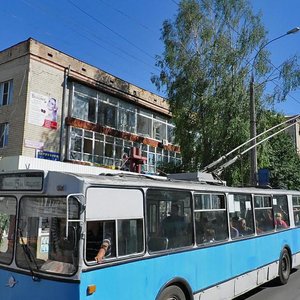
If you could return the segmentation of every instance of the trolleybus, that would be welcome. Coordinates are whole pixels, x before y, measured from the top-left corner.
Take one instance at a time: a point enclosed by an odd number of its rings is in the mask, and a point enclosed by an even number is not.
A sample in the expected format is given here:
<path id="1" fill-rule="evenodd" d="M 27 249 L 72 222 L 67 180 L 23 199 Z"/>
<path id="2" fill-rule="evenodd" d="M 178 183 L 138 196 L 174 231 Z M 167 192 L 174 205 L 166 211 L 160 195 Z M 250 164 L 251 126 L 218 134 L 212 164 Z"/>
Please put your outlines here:
<path id="1" fill-rule="evenodd" d="M 300 192 L 272 189 L 227 187 L 217 182 L 211 184 L 122 173 L 95 175 L 84 175 L 52 171 L 26 170 L 0 173 L 0 299 L 11 300 L 67 300 L 92 300 L 137 299 L 160 300 L 175 299 L 179 300 L 196 299 L 232 299 L 266 282 L 276 278 L 282 284 L 287 283 L 292 268 L 300 264 Z M 110 238 L 110 248 L 101 262 L 97 264 L 95 257 L 103 239 Z"/>

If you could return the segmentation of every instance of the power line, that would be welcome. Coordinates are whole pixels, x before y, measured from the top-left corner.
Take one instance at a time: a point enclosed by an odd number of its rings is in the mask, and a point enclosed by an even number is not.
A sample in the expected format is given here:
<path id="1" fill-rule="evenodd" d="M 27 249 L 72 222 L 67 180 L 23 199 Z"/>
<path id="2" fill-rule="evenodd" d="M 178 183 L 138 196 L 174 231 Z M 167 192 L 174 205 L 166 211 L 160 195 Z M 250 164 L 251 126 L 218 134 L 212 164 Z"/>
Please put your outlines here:
<path id="1" fill-rule="evenodd" d="M 116 8 L 112 5 L 106 1 L 102 0 L 98 0 L 98 1 L 103 3 L 109 7 L 113 10 L 124 16 L 135 23 L 136 24 L 145 29 L 151 32 L 156 34 L 153 30 L 144 24 L 142 23 L 138 20 L 127 14 L 121 10 Z"/>
<path id="2" fill-rule="evenodd" d="M 96 18 L 82 9 L 73 2 L 71 0 L 67 0 L 71 5 L 75 7 L 84 14 L 102 26 L 113 33 L 117 36 L 125 41 L 135 48 L 137 49 L 149 57 L 155 60 L 155 57 L 148 53 L 144 50 L 130 41 L 126 38 L 111 28 Z"/>
<path id="3" fill-rule="evenodd" d="M 179 3 L 174 0 L 170 0 L 177 5 L 179 5 Z"/>
<path id="4" fill-rule="evenodd" d="M 160 70 L 154 66 L 149 64 L 143 60 L 132 54 L 126 51 L 110 42 L 96 35 L 93 30 L 91 30 L 82 26 L 78 26 L 78 23 L 74 22 L 74 19 L 70 18 L 67 18 L 68 22 L 64 22 L 65 18 L 67 17 L 62 17 L 56 14 L 55 13 L 55 17 L 59 16 L 61 21 L 68 27 L 77 34 L 91 42 L 95 44 L 99 47 L 106 51 L 107 53 L 115 55 L 116 57 L 120 57 L 120 54 L 115 52 L 110 48 L 103 46 L 103 42 L 104 43 L 111 46 L 124 54 L 132 59 L 141 63 L 157 71 Z M 51 11 L 44 6 L 44 7 L 33 5 L 27 1 L 23 0 L 24 3 L 32 8 L 37 8 L 47 14 L 51 14 L 53 15 L 52 11 Z M 88 35 L 82 33 L 77 29 L 79 28 L 88 34 L 91 34 L 95 39 L 90 38 Z M 70 23 L 74 23 L 74 26 L 71 26 Z M 102 42 L 100 44 L 98 40 Z"/>

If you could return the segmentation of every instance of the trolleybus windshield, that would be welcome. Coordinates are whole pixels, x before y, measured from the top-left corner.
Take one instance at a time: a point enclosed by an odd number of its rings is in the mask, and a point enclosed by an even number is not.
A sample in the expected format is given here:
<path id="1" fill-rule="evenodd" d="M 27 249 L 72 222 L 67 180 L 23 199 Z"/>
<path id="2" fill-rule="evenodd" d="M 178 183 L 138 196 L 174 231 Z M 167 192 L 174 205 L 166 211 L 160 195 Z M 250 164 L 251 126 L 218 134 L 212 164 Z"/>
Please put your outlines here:
<path id="1" fill-rule="evenodd" d="M 13 257 L 14 234 L 15 228 L 16 204 L 16 199 L 13 197 L 0 197 L 0 263 L 8 264 L 12 261 Z"/>
<path id="2" fill-rule="evenodd" d="M 78 201 L 73 198 L 68 199 L 69 209 L 68 234 L 66 234 L 66 223 L 67 209 L 66 204 L 67 202 L 65 197 L 26 197 L 21 198 L 20 205 L 20 210 L 19 219 L 17 223 L 17 247 L 16 262 L 18 267 L 30 270 L 32 272 L 47 272 L 68 275 L 74 274 L 78 265 L 78 243 L 79 223 L 71 220 L 78 219 L 79 213 L 79 208 Z"/>

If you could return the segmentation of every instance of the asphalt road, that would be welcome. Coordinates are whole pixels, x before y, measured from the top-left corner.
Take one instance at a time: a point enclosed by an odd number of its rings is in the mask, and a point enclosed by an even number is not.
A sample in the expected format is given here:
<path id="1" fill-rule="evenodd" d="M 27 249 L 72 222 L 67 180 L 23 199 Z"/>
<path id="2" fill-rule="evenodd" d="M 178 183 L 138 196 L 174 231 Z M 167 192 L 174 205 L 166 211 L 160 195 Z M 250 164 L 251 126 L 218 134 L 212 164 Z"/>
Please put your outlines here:
<path id="1" fill-rule="evenodd" d="M 257 288 L 251 291 L 244 295 L 234 299 L 235 300 L 300 300 L 300 269 L 293 269 L 289 280 L 287 284 L 282 286 L 278 285 L 276 281 L 272 281 Z"/>

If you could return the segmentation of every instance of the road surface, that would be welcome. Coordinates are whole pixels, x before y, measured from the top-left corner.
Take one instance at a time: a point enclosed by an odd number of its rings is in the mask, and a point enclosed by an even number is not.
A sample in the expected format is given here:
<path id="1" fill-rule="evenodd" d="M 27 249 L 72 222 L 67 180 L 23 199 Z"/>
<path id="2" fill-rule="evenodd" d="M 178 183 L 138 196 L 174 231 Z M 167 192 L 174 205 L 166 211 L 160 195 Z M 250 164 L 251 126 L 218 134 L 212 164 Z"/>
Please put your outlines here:
<path id="1" fill-rule="evenodd" d="M 253 290 L 242 296 L 236 298 L 233 300 L 300 300 L 300 269 L 293 269 L 289 280 L 287 284 L 282 286 L 278 285 L 275 281 L 270 282 L 259 287 Z"/>

